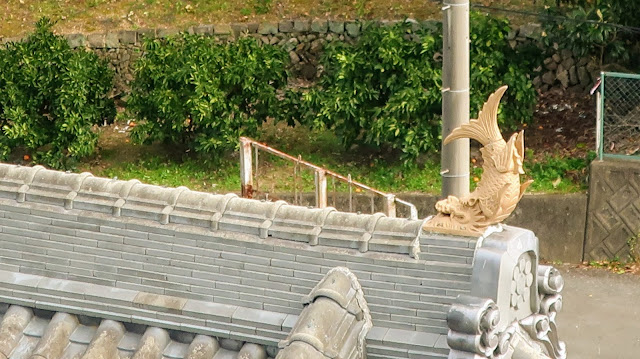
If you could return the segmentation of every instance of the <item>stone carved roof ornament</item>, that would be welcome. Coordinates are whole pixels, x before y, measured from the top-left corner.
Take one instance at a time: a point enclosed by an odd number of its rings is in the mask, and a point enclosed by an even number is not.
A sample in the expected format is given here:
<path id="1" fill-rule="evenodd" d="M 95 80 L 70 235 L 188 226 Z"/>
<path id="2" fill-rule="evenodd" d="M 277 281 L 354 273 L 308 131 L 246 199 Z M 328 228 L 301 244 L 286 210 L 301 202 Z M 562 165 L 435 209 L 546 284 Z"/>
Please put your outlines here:
<path id="1" fill-rule="evenodd" d="M 512 213 L 523 194 L 532 181 L 520 182 L 520 175 L 524 173 L 522 164 L 524 159 L 524 130 L 513 134 L 507 142 L 503 139 L 497 123 L 497 114 L 500 100 L 508 86 L 503 86 L 490 95 L 476 119 L 453 130 L 444 140 L 444 144 L 448 144 L 454 140 L 464 138 L 476 139 L 483 146 L 480 150 L 484 161 L 483 168 L 483 175 L 475 190 L 469 194 L 460 198 L 451 195 L 435 204 L 438 214 L 427 221 L 422 229 L 429 231 L 471 236 L 481 236 L 489 226 L 497 224 L 505 219 Z"/>

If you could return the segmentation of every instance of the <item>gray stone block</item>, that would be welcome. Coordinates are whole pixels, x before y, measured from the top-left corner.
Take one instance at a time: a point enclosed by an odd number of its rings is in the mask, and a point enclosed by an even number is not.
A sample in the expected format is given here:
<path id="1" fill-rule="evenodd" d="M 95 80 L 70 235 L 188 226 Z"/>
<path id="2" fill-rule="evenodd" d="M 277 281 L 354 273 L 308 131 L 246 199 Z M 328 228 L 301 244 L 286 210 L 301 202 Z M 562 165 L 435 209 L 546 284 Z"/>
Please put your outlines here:
<path id="1" fill-rule="evenodd" d="M 342 21 L 329 21 L 328 27 L 330 32 L 340 34 L 344 33 L 345 29 L 345 23 Z"/>
<path id="2" fill-rule="evenodd" d="M 278 24 L 271 23 L 265 22 L 261 22 L 258 27 L 257 32 L 262 35 L 270 35 L 270 34 L 274 35 L 278 33 Z"/>
<path id="3" fill-rule="evenodd" d="M 351 37 L 355 37 L 359 36 L 361 27 L 361 25 L 359 22 L 355 22 L 351 21 L 353 22 L 347 22 L 345 26 L 346 33 Z"/>
<path id="4" fill-rule="evenodd" d="M 118 34 L 119 40 L 121 44 L 130 45 L 135 45 L 137 42 L 137 33 L 134 31 L 120 31 Z"/>
<path id="5" fill-rule="evenodd" d="M 104 48 L 105 46 L 105 34 L 103 33 L 95 33 L 87 35 L 87 42 L 90 47 L 95 48 Z"/>
<path id="6" fill-rule="evenodd" d="M 212 35 L 214 31 L 214 26 L 212 25 L 201 25 L 199 26 L 194 26 L 193 29 L 193 33 L 197 35 Z"/>
<path id="7" fill-rule="evenodd" d="M 145 28 L 143 29 L 139 29 L 135 32 L 137 32 L 137 38 L 139 42 L 141 42 L 145 40 L 149 40 L 154 39 L 157 37 L 157 33 L 155 28 Z"/>
<path id="8" fill-rule="evenodd" d="M 235 37 L 238 37 L 243 34 L 250 33 L 248 24 L 242 23 L 231 23 L 230 26 L 232 30 Z M 256 29 L 257 31 L 257 27 L 256 25 Z"/>
<path id="9" fill-rule="evenodd" d="M 313 20 L 311 24 L 311 32 L 320 33 L 325 34 L 323 33 L 327 33 L 328 29 L 328 21 L 324 20 Z"/>
<path id="10" fill-rule="evenodd" d="M 301 32 L 305 33 L 310 31 L 311 27 L 311 21 L 307 19 L 297 19 L 299 20 L 294 20 L 293 27 L 293 31 L 296 32 Z"/>
<path id="11" fill-rule="evenodd" d="M 294 31 L 294 22 L 290 20 L 282 20 L 284 21 L 280 21 L 278 25 L 278 31 L 282 33 L 289 33 Z"/>
<path id="12" fill-rule="evenodd" d="M 86 42 L 86 39 L 84 35 L 80 34 L 70 34 L 65 36 L 68 43 L 71 48 L 76 48 L 85 46 Z"/>
<path id="13" fill-rule="evenodd" d="M 231 35 L 233 34 L 233 30 L 229 24 L 218 24 L 214 25 L 214 34 L 217 35 Z"/>

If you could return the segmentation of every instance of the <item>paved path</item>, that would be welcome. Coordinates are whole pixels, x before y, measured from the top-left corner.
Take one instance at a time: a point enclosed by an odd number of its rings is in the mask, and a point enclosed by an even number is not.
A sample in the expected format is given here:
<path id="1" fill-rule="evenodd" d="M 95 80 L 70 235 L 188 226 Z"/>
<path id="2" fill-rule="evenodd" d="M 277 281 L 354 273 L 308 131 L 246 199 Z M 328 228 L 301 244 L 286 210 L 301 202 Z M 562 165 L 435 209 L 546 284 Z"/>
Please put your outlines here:
<path id="1" fill-rule="evenodd" d="M 556 266 L 562 273 L 565 280 L 565 288 L 563 292 L 563 310 L 558 315 L 560 337 L 567 343 L 568 359 L 587 359 L 596 358 L 619 359 L 640 359 L 640 276 L 628 274 L 619 275 L 600 269 L 586 269 L 565 265 Z"/>

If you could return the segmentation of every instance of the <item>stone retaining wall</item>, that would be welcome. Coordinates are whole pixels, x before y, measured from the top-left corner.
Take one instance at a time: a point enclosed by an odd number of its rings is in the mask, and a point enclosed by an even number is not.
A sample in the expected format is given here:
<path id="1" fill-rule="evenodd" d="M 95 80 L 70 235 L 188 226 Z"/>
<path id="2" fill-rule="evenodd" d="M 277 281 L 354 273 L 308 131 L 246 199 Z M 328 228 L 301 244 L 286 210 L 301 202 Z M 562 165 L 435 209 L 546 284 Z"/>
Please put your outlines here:
<path id="1" fill-rule="evenodd" d="M 321 69 L 318 65 L 318 58 L 327 42 L 342 41 L 349 43 L 356 41 L 361 33 L 363 23 L 357 21 L 301 20 L 284 20 L 277 23 L 250 23 L 216 24 L 193 26 L 184 30 L 189 33 L 215 37 L 223 41 L 231 40 L 243 34 L 257 38 L 266 44 L 282 46 L 288 51 L 294 75 L 307 80 L 313 80 L 320 75 Z M 542 32 L 540 24 L 525 24 L 513 28 L 507 37 L 512 48 L 533 44 L 548 54 L 543 63 L 531 70 L 534 85 L 542 92 L 555 88 L 583 91 L 591 86 L 598 75 L 599 68 L 594 59 L 577 57 L 568 49 L 545 49 L 540 40 Z M 125 95 L 129 90 L 129 85 L 133 78 L 133 64 L 141 55 L 142 42 L 146 38 L 166 37 L 174 35 L 182 30 L 158 28 L 87 34 L 70 34 L 64 35 L 73 48 L 86 47 L 109 61 L 110 66 L 115 72 L 114 95 Z M 409 20 L 414 28 L 436 28 L 438 22 L 433 20 L 421 21 Z M 21 38 L 3 38 L 0 42 L 19 41 Z M 384 25 L 393 25 L 399 21 L 379 21 Z"/>

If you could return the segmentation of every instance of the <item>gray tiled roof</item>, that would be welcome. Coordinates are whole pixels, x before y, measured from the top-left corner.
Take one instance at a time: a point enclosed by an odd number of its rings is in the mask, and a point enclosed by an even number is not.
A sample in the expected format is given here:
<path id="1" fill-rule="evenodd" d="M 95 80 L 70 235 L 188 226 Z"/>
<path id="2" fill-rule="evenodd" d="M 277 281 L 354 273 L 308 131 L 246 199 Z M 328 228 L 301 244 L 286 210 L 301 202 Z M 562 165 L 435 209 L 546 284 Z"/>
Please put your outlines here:
<path id="1" fill-rule="evenodd" d="M 303 309 L 303 299 L 330 270 L 337 266 L 347 267 L 357 276 L 370 311 L 373 327 L 366 339 L 369 359 L 422 357 L 441 358 L 448 354 L 446 316 L 449 305 L 457 295 L 469 293 L 476 240 L 421 232 L 421 221 L 339 212 L 332 209 L 311 209 L 278 202 L 263 202 L 224 195 L 195 192 L 184 188 L 166 188 L 143 184 L 137 181 L 121 181 L 30 167 L 0 165 L 0 302 L 53 311 L 97 316 L 102 318 L 255 343 L 273 348 L 286 337 Z M 96 296 L 94 290 L 79 294 L 72 289 L 81 284 L 112 289 L 127 297 Z M 17 273 L 31 277 L 28 281 L 16 283 L 17 278 L 1 272 Z M 216 311 L 222 308 L 237 307 L 225 314 Z M 66 282 L 62 288 L 55 282 Z M 304 345 L 291 343 L 292 348 Z"/>
<path id="2" fill-rule="evenodd" d="M 265 359 L 269 357 L 264 346 L 227 339 L 218 340 L 214 337 L 167 330 L 156 327 L 127 324 L 112 320 L 81 316 L 58 312 L 41 311 L 15 305 L 0 305 L 0 359 L 23 359 L 34 358 L 57 359 L 224 359 Z"/>

